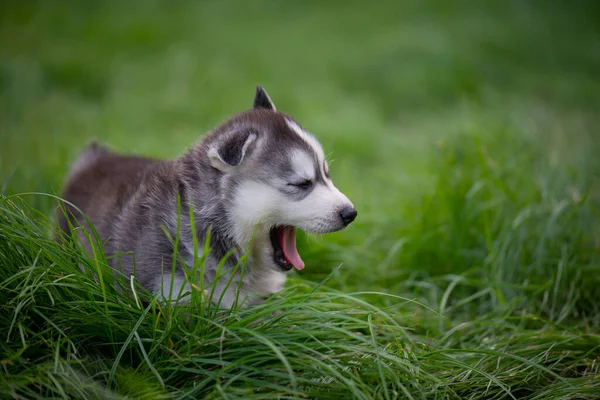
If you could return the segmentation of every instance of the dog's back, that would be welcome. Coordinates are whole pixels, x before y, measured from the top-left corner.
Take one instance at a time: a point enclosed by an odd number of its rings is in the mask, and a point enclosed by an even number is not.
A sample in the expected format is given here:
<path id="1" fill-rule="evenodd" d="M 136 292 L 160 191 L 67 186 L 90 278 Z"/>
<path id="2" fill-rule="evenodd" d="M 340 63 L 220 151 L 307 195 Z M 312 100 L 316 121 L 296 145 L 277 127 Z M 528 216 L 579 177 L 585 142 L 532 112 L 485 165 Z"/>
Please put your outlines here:
<path id="1" fill-rule="evenodd" d="M 60 227 L 64 232 L 70 232 L 70 226 L 87 226 L 84 219 L 84 215 L 94 222 L 94 227 L 100 234 L 109 229 L 109 225 L 122 207 L 139 188 L 145 175 L 152 172 L 162 162 L 158 160 L 144 157 L 117 154 L 93 142 L 74 162 L 65 187 L 63 197 L 69 204 L 64 205 L 65 213 L 61 206 L 58 212 L 58 219 Z"/>

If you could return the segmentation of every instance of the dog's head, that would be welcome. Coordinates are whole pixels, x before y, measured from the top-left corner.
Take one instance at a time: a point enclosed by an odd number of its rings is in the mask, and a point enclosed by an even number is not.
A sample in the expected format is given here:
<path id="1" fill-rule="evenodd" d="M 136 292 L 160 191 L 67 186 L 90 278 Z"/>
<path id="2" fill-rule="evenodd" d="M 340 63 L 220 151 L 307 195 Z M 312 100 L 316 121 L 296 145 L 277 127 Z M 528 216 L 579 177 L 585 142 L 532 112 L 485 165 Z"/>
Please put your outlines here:
<path id="1" fill-rule="evenodd" d="M 296 227 L 310 233 L 327 233 L 343 229 L 355 219 L 357 212 L 350 200 L 335 187 L 328 174 L 328 166 L 321 144 L 291 117 L 278 111 L 263 88 L 258 85 L 253 108 L 232 118 L 219 127 L 203 141 L 203 147 L 211 166 L 219 171 L 221 199 L 228 204 L 227 209 L 236 240 L 241 247 L 257 241 L 264 247 L 268 247 L 270 259 L 280 268 L 288 270 L 294 267 L 300 270 L 305 266 L 296 249 L 295 232 Z"/>

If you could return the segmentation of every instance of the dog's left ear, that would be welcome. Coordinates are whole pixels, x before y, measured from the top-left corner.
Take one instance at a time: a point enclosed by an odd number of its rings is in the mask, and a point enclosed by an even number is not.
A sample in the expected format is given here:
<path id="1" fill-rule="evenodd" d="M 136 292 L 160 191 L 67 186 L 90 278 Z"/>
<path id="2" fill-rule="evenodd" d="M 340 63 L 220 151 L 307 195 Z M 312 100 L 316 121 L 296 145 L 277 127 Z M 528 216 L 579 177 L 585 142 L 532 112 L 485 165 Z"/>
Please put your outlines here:
<path id="1" fill-rule="evenodd" d="M 262 87 L 263 86 L 257 85 L 256 92 L 253 105 L 254 108 L 261 108 L 276 111 L 276 107 L 266 92 Z"/>
<path id="2" fill-rule="evenodd" d="M 207 152 L 211 166 L 223 172 L 227 172 L 231 171 L 241 164 L 248 151 L 256 139 L 257 135 L 256 131 L 252 129 L 245 129 L 245 130 L 223 133 L 214 143 L 210 144 Z"/>

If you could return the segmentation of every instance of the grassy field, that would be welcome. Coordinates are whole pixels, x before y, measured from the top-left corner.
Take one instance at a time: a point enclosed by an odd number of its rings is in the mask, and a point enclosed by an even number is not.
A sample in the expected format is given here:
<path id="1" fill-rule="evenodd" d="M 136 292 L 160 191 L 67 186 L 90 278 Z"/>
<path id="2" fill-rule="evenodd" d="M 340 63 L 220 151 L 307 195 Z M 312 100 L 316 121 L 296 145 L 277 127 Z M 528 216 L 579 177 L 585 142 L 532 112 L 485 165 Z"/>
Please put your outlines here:
<path id="1" fill-rule="evenodd" d="M 600 30 L 596 3 L 549 1 L 412 1 L 394 2 L 196 2 L 3 2 L 0 19 L 0 398 L 162 398 L 509 399 L 599 398 L 600 392 Z M 173 308 L 154 302 L 147 307 L 113 289 L 102 256 L 82 263 L 105 278 L 100 284 L 78 268 L 79 250 L 62 248 L 49 239 L 54 210 L 68 166 L 87 142 L 96 138 L 118 150 L 174 158 L 223 119 L 250 106 L 258 82 L 266 88 L 279 109 L 289 112 L 320 139 L 331 158 L 331 176 L 359 209 L 359 219 L 345 231 L 317 238 L 302 236 L 298 245 L 308 268 L 292 276 L 283 295 L 251 310 L 218 310 L 203 303 L 197 294 L 189 308 Z"/>

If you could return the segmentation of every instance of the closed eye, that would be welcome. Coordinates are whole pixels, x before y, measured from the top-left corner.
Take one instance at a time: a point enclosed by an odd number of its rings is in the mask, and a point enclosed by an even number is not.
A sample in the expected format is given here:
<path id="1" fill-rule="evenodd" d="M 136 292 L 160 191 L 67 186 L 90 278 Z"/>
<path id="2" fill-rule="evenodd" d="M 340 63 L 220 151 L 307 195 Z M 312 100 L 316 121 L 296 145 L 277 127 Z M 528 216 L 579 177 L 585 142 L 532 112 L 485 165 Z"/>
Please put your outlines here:
<path id="1" fill-rule="evenodd" d="M 305 180 L 288 184 L 288 185 L 296 187 L 303 190 L 306 190 L 311 188 L 313 184 L 313 181 L 309 179 L 305 179 Z"/>

